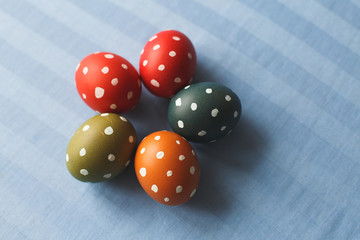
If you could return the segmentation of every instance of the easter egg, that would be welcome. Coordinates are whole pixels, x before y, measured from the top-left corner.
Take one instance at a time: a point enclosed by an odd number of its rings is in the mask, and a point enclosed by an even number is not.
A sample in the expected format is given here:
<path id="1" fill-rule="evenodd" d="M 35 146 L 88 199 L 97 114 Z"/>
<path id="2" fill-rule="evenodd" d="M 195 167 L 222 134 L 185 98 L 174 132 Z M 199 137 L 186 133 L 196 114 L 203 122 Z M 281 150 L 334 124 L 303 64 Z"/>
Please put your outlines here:
<path id="1" fill-rule="evenodd" d="M 149 39 L 142 51 L 139 66 L 139 70 L 143 83 L 148 90 L 155 95 L 161 97 L 170 97 L 177 93 L 181 89 L 191 83 L 196 71 L 196 55 L 194 47 L 188 37 L 179 31 L 171 30 L 166 30 L 156 34 Z"/>
<path id="2" fill-rule="evenodd" d="M 81 181 L 86 182 L 101 182 L 113 178 L 123 171 L 129 164 L 132 158 L 136 148 L 137 136 L 135 130 L 130 122 L 126 118 L 114 113 L 105 113 L 95 116 L 83 123 L 76 131 L 72 137 L 68 145 L 66 155 L 66 161 L 67 167 L 72 176 Z"/>
<path id="3" fill-rule="evenodd" d="M 168 111 L 168 117 L 169 123 L 173 131 L 181 135 L 190 141 L 199 142 L 207 142 L 214 141 L 230 133 L 238 122 L 241 114 L 241 103 L 237 95 L 230 89 L 220 84 L 208 82 L 203 82 L 201 83 L 193 84 L 186 87 L 175 95 L 170 101 Z"/>
<path id="4" fill-rule="evenodd" d="M 167 131 L 159 131 L 151 134 L 144 138 L 138 147 L 135 157 L 135 171 L 138 179 L 142 187 L 149 196 L 158 202 L 167 205 L 177 205 L 185 203 L 193 197 L 198 187 L 200 174 L 199 166 L 196 154 L 190 144 L 183 138 L 179 135 L 175 133 Z"/>
<path id="5" fill-rule="evenodd" d="M 75 77 L 76 87 L 79 94 L 84 102 L 91 108 L 96 111 L 101 113 L 105 112 L 124 113 L 129 111 L 135 107 L 139 100 L 141 93 L 141 82 L 137 70 L 125 59 L 113 53 L 105 52 L 97 52 L 89 55 L 80 61 L 76 69 Z"/>

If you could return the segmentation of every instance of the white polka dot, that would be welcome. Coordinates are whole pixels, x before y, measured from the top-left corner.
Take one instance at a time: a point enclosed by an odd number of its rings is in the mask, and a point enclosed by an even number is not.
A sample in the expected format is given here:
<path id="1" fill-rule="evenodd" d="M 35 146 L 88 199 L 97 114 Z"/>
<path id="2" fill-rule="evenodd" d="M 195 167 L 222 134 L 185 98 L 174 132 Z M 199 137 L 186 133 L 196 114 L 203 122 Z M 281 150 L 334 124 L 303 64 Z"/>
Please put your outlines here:
<path id="1" fill-rule="evenodd" d="M 195 111 L 197 108 L 197 104 L 196 103 L 192 103 L 191 106 L 190 106 L 192 111 Z"/>
<path id="2" fill-rule="evenodd" d="M 179 158 L 180 161 L 182 161 L 186 158 L 185 157 L 184 155 L 180 155 Z"/>
<path id="3" fill-rule="evenodd" d="M 180 77 L 176 77 L 174 80 L 175 83 L 180 83 L 181 82 L 181 78 Z"/>
<path id="4" fill-rule="evenodd" d="M 102 98 L 104 94 L 105 90 L 103 88 L 97 87 L 95 89 L 95 97 L 98 98 Z"/>
<path id="5" fill-rule="evenodd" d="M 80 155 L 81 156 L 87 155 L 86 154 L 86 149 L 84 148 L 82 148 L 79 153 Z"/>
<path id="6" fill-rule="evenodd" d="M 225 98 L 226 101 L 231 101 L 231 97 L 228 95 L 226 95 Z"/>
<path id="7" fill-rule="evenodd" d="M 226 126 L 222 126 L 220 130 L 223 131 L 226 129 Z"/>
<path id="8" fill-rule="evenodd" d="M 121 64 L 122 68 L 126 70 L 128 69 L 128 66 L 125 64 Z"/>
<path id="9" fill-rule="evenodd" d="M 156 50 L 160 48 L 160 45 L 158 44 L 154 46 L 153 49 L 154 50 Z"/>
<path id="10" fill-rule="evenodd" d="M 173 173 L 170 169 L 168 172 L 167 170 L 167 175 L 168 177 L 172 176 Z"/>
<path id="11" fill-rule="evenodd" d="M 181 106 L 182 103 L 181 98 L 178 98 L 175 102 L 176 107 L 177 106 Z"/>
<path id="12" fill-rule="evenodd" d="M 160 85 L 158 81 L 154 79 L 153 78 L 150 82 L 153 86 L 158 87 L 160 87 Z"/>
<path id="13" fill-rule="evenodd" d="M 110 173 L 103 175 L 103 177 L 108 179 L 109 178 L 113 175 Z"/>
<path id="14" fill-rule="evenodd" d="M 114 78 L 111 80 L 111 84 L 114 86 L 116 86 L 118 83 L 118 78 Z"/>
<path id="15" fill-rule="evenodd" d="M 141 50 L 141 56 L 144 52 L 144 49 Z"/>
<path id="16" fill-rule="evenodd" d="M 191 175 L 194 175 L 195 173 L 195 168 L 196 167 L 192 166 L 191 165 L 190 170 Z"/>
<path id="17" fill-rule="evenodd" d="M 175 143 L 180 144 L 180 141 L 178 140 L 175 141 L 177 142 Z"/>
<path id="18" fill-rule="evenodd" d="M 125 122 L 127 122 L 127 119 L 125 117 L 121 116 L 120 115 L 120 119 Z"/>
<path id="19" fill-rule="evenodd" d="M 235 119 L 238 115 L 238 112 L 236 110 L 233 115 Z"/>
<path id="20" fill-rule="evenodd" d="M 165 202 L 169 202 L 170 199 L 166 197 L 164 199 Z"/>
<path id="21" fill-rule="evenodd" d="M 110 114 L 108 113 L 104 113 L 100 114 L 100 116 L 108 116 Z"/>
<path id="22" fill-rule="evenodd" d="M 157 140 L 160 140 L 160 136 L 157 136 L 153 139 Z"/>
<path id="23" fill-rule="evenodd" d="M 106 66 L 104 67 L 100 70 L 104 73 L 102 74 L 107 74 L 109 72 L 109 68 Z"/>
<path id="24" fill-rule="evenodd" d="M 126 167 L 130 164 L 130 160 L 129 160 L 125 163 L 125 167 Z"/>
<path id="25" fill-rule="evenodd" d="M 140 152 L 142 154 L 145 152 L 146 148 L 142 148 Z"/>
<path id="26" fill-rule="evenodd" d="M 79 68 L 80 66 L 80 63 L 79 63 L 76 68 L 76 72 Z"/>
<path id="27" fill-rule="evenodd" d="M 183 189 L 184 188 L 180 185 L 176 187 L 176 193 L 181 193 Z"/>
<path id="28" fill-rule="evenodd" d="M 202 129 L 199 133 L 198 131 L 198 136 L 202 136 L 206 135 L 207 132 L 203 130 Z"/>
<path id="29" fill-rule="evenodd" d="M 195 152 L 196 151 L 192 150 L 192 153 L 195 157 Z"/>
<path id="30" fill-rule="evenodd" d="M 212 140 L 211 139 L 210 143 L 216 142 L 216 139 Z"/>
<path id="31" fill-rule="evenodd" d="M 190 86 L 191 85 L 186 85 L 188 86 L 184 87 L 184 89 L 188 89 Z"/>
<path id="32" fill-rule="evenodd" d="M 208 88 L 204 91 L 208 94 L 211 94 L 212 93 L 212 89 L 210 88 Z"/>
<path id="33" fill-rule="evenodd" d="M 114 58 L 114 55 L 110 54 L 105 54 L 105 56 L 104 54 L 105 58 L 110 59 Z"/>
<path id="34" fill-rule="evenodd" d="M 194 196 L 196 192 L 196 189 L 194 189 L 190 194 L 190 198 Z"/>
<path id="35" fill-rule="evenodd" d="M 83 69 L 83 73 L 85 76 L 88 72 L 88 67 L 84 67 Z"/>
<path id="36" fill-rule="evenodd" d="M 219 111 L 217 108 L 214 108 L 211 112 L 211 116 L 214 117 L 216 117 L 218 115 Z"/>
<path id="37" fill-rule="evenodd" d="M 178 127 L 180 128 L 184 128 L 184 122 L 180 120 L 178 122 Z"/>
<path id="38" fill-rule="evenodd" d="M 192 59 L 192 54 L 190 52 L 187 54 L 189 59 Z"/>
<path id="39" fill-rule="evenodd" d="M 175 57 L 176 56 L 176 52 L 174 51 L 170 51 L 169 54 L 170 57 Z"/>
<path id="40" fill-rule="evenodd" d="M 113 133 L 113 129 L 110 125 L 109 127 L 105 128 L 104 133 L 107 135 L 111 135 Z"/>
<path id="41" fill-rule="evenodd" d="M 66 162 L 70 161 L 69 160 L 69 156 L 70 155 L 66 154 Z"/>
<path id="42" fill-rule="evenodd" d="M 109 162 L 110 161 L 114 161 L 115 159 L 115 155 L 113 154 L 109 154 L 108 157 Z"/>
<path id="43" fill-rule="evenodd" d="M 127 99 L 130 100 L 133 96 L 133 92 L 131 91 L 130 90 L 127 94 Z"/>
<path id="44" fill-rule="evenodd" d="M 144 167 L 140 169 L 139 172 L 142 177 L 145 177 L 146 175 L 146 167 L 145 169 Z"/>
<path id="45" fill-rule="evenodd" d="M 156 155 L 156 156 L 158 159 L 162 159 L 164 156 L 164 152 L 163 151 L 159 151 Z"/>
<path id="46" fill-rule="evenodd" d="M 151 187 L 151 190 L 156 193 L 158 192 L 158 188 L 157 185 L 153 184 Z"/>
<path id="47" fill-rule="evenodd" d="M 178 41 L 182 40 L 178 37 L 176 36 L 171 37 L 174 39 L 172 40 Z"/>
<path id="48" fill-rule="evenodd" d="M 143 63 L 144 68 L 148 63 L 148 60 L 144 60 Z"/>
<path id="49" fill-rule="evenodd" d="M 129 142 L 132 143 L 134 142 L 134 137 L 133 136 L 129 136 Z"/>
<path id="50" fill-rule="evenodd" d="M 80 175 L 81 174 L 84 176 L 88 175 L 88 171 L 85 169 L 81 169 L 80 171 Z"/>
<path id="51" fill-rule="evenodd" d="M 117 105 L 115 104 L 111 104 L 110 107 L 113 111 L 114 110 L 117 108 Z"/>
<path id="52" fill-rule="evenodd" d="M 162 64 L 158 66 L 158 69 L 159 71 L 163 71 L 165 69 L 165 65 Z"/>
<path id="53" fill-rule="evenodd" d="M 83 99 L 86 99 L 86 94 L 83 93 L 82 95 Z"/>
<path id="54" fill-rule="evenodd" d="M 155 35 L 148 40 L 151 41 L 152 41 L 157 38 L 157 35 Z"/>
<path id="55" fill-rule="evenodd" d="M 91 127 L 89 125 L 85 125 L 82 130 L 85 131 L 86 131 Z"/>

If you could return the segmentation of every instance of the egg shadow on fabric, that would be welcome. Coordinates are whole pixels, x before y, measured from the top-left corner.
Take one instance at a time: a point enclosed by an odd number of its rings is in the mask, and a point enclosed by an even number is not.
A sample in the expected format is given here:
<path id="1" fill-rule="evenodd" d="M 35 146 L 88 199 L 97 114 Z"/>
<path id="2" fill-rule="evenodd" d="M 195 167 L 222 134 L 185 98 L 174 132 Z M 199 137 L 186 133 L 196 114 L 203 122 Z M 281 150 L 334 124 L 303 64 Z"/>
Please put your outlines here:
<path id="1" fill-rule="evenodd" d="M 213 143 L 207 143 L 203 144 L 197 143 L 192 143 L 198 155 L 200 165 L 201 173 L 199 188 L 197 195 L 185 206 L 192 208 L 199 208 L 205 211 L 210 211 L 221 217 L 226 217 L 227 213 L 231 212 L 232 205 L 236 203 L 241 196 L 235 196 L 232 195 L 240 192 L 243 185 L 243 180 L 255 170 L 262 160 L 261 153 L 267 146 L 266 138 L 256 125 L 245 116 L 243 116 L 231 134 Z"/>

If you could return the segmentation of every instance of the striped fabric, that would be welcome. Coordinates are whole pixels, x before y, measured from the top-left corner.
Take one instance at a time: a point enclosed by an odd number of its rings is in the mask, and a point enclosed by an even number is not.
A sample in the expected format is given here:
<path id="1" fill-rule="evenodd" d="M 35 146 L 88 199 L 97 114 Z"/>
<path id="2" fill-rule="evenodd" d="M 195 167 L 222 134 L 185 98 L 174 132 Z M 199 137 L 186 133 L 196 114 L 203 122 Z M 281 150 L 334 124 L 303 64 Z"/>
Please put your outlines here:
<path id="1" fill-rule="evenodd" d="M 2 0 L 0 8 L 0 239 L 247 239 L 360 239 L 360 0 L 195 0 L 147 0 L 102 0 L 53 0 Z M 76 66 L 81 59 L 92 52 L 105 51 L 117 53 L 130 61 L 137 69 L 141 49 L 152 35 L 164 29 L 178 29 L 192 40 L 198 54 L 198 68 L 194 82 L 209 81 L 221 83 L 233 89 L 239 96 L 243 105 L 242 119 L 232 134 L 214 144 L 193 144 L 200 160 L 201 178 L 198 192 L 190 202 L 181 206 L 169 207 L 156 203 L 142 190 L 135 176 L 133 164 L 118 178 L 105 183 L 89 184 L 78 182 L 68 173 L 65 162 L 66 147 L 74 131 L 86 120 L 96 114 L 83 103 L 75 88 L 74 75 Z M 168 100 L 155 97 L 144 90 L 139 104 L 132 112 L 125 114 L 135 126 L 140 139 L 153 131 L 168 129 L 167 114 Z"/>

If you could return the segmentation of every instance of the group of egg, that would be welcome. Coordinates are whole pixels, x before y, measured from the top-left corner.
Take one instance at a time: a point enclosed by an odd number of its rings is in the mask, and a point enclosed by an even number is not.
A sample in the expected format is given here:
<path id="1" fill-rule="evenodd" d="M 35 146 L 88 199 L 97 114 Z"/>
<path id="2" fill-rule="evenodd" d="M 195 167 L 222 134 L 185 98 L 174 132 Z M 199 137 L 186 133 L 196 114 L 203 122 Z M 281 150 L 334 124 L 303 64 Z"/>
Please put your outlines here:
<path id="1" fill-rule="evenodd" d="M 105 52 L 98 52 L 89 55 L 82 60 L 77 67 L 75 77 L 76 87 L 84 102 L 91 108 L 100 113 L 83 123 L 74 134 L 69 142 L 66 154 L 66 159 L 68 170 L 76 179 L 86 182 L 101 182 L 115 177 L 128 166 L 135 153 L 134 163 L 136 175 L 142 187 L 150 197 L 163 204 L 170 205 L 177 205 L 187 202 L 196 192 L 199 182 L 200 172 L 197 156 L 188 141 L 201 142 L 211 142 L 229 134 L 240 118 L 241 110 L 241 103 L 236 94 L 228 88 L 216 83 L 204 82 L 190 85 L 195 74 L 196 68 L 196 53 L 191 41 L 180 31 L 168 30 L 157 33 L 149 39 L 141 53 L 139 72 L 125 59 L 113 53 Z M 150 92 L 159 97 L 171 98 L 168 110 L 168 117 L 169 123 L 174 132 L 166 131 L 160 131 L 152 133 L 143 139 L 137 148 L 137 133 L 128 119 L 120 115 L 133 109 L 139 101 L 142 86 L 141 81 Z"/>

